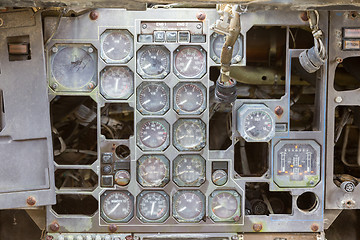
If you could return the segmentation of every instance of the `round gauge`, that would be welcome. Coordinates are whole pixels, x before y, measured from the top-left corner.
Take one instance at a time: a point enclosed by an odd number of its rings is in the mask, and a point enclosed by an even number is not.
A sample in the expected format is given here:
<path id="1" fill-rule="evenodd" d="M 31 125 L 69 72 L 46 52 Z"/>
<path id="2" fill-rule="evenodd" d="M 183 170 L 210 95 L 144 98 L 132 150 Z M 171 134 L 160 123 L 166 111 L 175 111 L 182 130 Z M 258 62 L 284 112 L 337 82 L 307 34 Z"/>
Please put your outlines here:
<path id="1" fill-rule="evenodd" d="M 173 214 L 176 219 L 180 222 L 198 222 L 204 217 L 205 211 L 205 198 L 203 194 L 199 191 L 179 191 L 174 195 L 173 202 Z"/>
<path id="2" fill-rule="evenodd" d="M 174 173 L 173 174 L 174 182 L 179 186 L 200 186 L 205 180 L 205 160 L 199 155 L 179 155 L 174 161 L 173 169 Z"/>
<path id="3" fill-rule="evenodd" d="M 167 147 L 169 142 L 169 138 L 168 129 L 169 127 L 167 122 L 163 120 L 151 120 L 147 119 L 149 120 L 143 120 L 139 123 L 138 128 L 138 145 L 144 150 L 163 150 Z"/>
<path id="4" fill-rule="evenodd" d="M 220 63 L 222 48 L 225 42 L 225 37 L 226 36 L 215 33 L 211 35 L 211 51 L 212 49 L 211 57 L 216 63 Z M 232 63 L 236 63 L 242 60 L 242 40 L 241 35 L 235 42 L 233 49 L 232 58 Z"/>
<path id="5" fill-rule="evenodd" d="M 205 74 L 206 70 L 206 53 L 201 47 L 197 46 L 181 46 L 175 51 L 174 58 L 174 66 L 175 74 L 180 78 L 200 78 Z"/>
<path id="6" fill-rule="evenodd" d="M 238 121 L 238 128 L 241 135 L 246 141 L 251 142 L 266 142 L 270 140 L 274 137 L 275 133 L 275 125 L 274 114 L 268 108 L 263 105 L 259 104 L 245 104 L 238 110 L 239 114 Z"/>
<path id="7" fill-rule="evenodd" d="M 120 186 L 125 186 L 129 184 L 131 177 L 130 178 L 130 173 L 126 170 L 120 170 L 115 173 L 115 182 Z"/>
<path id="8" fill-rule="evenodd" d="M 130 33 L 126 30 L 106 30 L 101 37 L 101 49 L 102 47 L 101 57 L 108 63 L 124 63 L 129 61 L 133 56 L 133 39 Z"/>
<path id="9" fill-rule="evenodd" d="M 215 185 L 220 186 L 224 185 L 227 181 L 228 180 L 228 176 L 226 171 L 221 169 L 219 169 L 215 171 L 212 174 L 212 180 Z"/>
<path id="10" fill-rule="evenodd" d="M 133 92 L 133 87 L 134 77 L 133 73 L 129 68 L 125 67 L 118 67 L 112 66 L 114 67 L 108 67 L 102 70 L 100 77 L 101 81 L 101 92 L 106 98 L 113 99 L 128 99 Z"/>
<path id="11" fill-rule="evenodd" d="M 133 198 L 131 194 L 129 192 L 125 191 L 108 191 L 103 194 L 101 198 L 101 209 L 102 214 L 106 221 L 115 222 L 123 222 L 127 221 L 132 217 L 133 211 Z"/>
<path id="12" fill-rule="evenodd" d="M 96 63 L 92 56 L 94 49 L 89 46 L 88 49 L 92 49 L 91 51 L 87 51 L 84 46 L 82 47 L 77 47 L 67 46 L 62 48 L 57 46 L 52 48 L 52 52 L 56 52 L 53 56 L 51 64 L 51 72 L 56 82 L 66 89 L 75 90 L 82 89 L 86 87 L 89 90 L 87 87 L 94 77 L 96 73 Z M 57 86 L 56 88 L 58 91 L 60 86 Z"/>
<path id="13" fill-rule="evenodd" d="M 196 83 L 179 83 L 174 89 L 174 93 L 175 97 L 174 106 L 175 110 L 180 114 L 200 114 L 206 107 L 206 92 L 205 88 L 202 84 Z"/>
<path id="14" fill-rule="evenodd" d="M 205 147 L 206 137 L 206 126 L 201 120 L 197 119 L 182 119 L 177 121 L 174 125 L 174 144 L 177 149 L 181 151 L 190 151 L 192 150 L 196 151 L 200 150 Z"/>
<path id="15" fill-rule="evenodd" d="M 137 56 L 137 66 L 138 72 L 142 78 L 163 78 L 169 73 L 170 65 L 170 52 L 163 46 L 144 46 L 138 51 Z"/>
<path id="16" fill-rule="evenodd" d="M 169 199 L 168 195 L 164 192 L 158 191 L 145 191 L 141 193 L 137 199 L 138 201 L 137 205 L 138 213 L 140 219 L 145 222 L 161 222 L 165 220 L 169 215 Z"/>
<path id="17" fill-rule="evenodd" d="M 169 88 L 164 83 L 150 82 L 145 82 L 140 85 L 137 91 L 137 97 L 138 109 L 141 113 L 146 115 L 149 114 L 162 114 L 166 112 L 169 108 Z"/>
<path id="18" fill-rule="evenodd" d="M 234 221 L 234 219 L 233 218 L 240 215 L 239 211 L 240 207 L 240 199 L 238 193 L 235 191 L 225 191 L 219 190 L 212 193 L 209 202 L 211 214 L 212 219 L 215 221 Z"/>
<path id="19" fill-rule="evenodd" d="M 138 179 L 139 183 L 143 186 L 150 187 L 157 187 L 164 186 L 169 180 L 169 160 L 165 156 L 159 155 L 146 155 L 141 157 L 138 161 Z"/>

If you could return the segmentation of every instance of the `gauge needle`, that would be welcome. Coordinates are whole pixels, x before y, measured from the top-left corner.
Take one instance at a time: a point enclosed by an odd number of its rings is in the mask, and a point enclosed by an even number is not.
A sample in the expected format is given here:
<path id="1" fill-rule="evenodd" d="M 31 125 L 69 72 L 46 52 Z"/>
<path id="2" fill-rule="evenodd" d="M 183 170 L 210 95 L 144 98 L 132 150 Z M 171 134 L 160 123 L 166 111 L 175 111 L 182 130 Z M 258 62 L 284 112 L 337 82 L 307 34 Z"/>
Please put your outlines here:
<path id="1" fill-rule="evenodd" d="M 221 205 L 219 205 L 215 207 L 212 209 L 214 210 L 224 207 Z"/>
<path id="2" fill-rule="evenodd" d="M 154 208 L 155 206 L 155 202 L 152 203 L 151 211 L 150 215 L 153 215 Z"/>
<path id="3" fill-rule="evenodd" d="M 106 52 L 109 53 L 113 51 L 115 49 L 113 48 L 110 49 Z"/>
<path id="4" fill-rule="evenodd" d="M 151 101 L 149 98 L 148 100 L 144 101 L 143 104 L 144 105 L 145 105 Z"/>
<path id="5" fill-rule="evenodd" d="M 184 71 L 188 71 L 187 70 L 189 67 L 192 61 L 191 59 L 190 62 L 189 60 L 186 66 L 185 65 Z"/>
<path id="6" fill-rule="evenodd" d="M 108 214 L 110 214 L 114 212 L 120 205 L 120 203 L 117 203 L 115 207 L 110 211 L 109 212 Z"/>
<path id="7" fill-rule="evenodd" d="M 177 105 L 182 105 L 186 103 L 187 101 L 187 99 L 184 100 Z"/>
<path id="8" fill-rule="evenodd" d="M 146 69 L 150 67 L 152 65 L 150 64 L 147 65 L 142 68 L 145 69 Z"/>
<path id="9" fill-rule="evenodd" d="M 248 129 L 247 130 L 247 131 L 251 131 L 251 130 L 255 129 L 255 126 L 253 126 Z"/>
<path id="10" fill-rule="evenodd" d="M 141 141 L 145 141 L 148 140 L 151 136 L 150 135 L 146 137 Z"/>
<path id="11" fill-rule="evenodd" d="M 187 208 L 185 207 L 182 208 L 177 211 L 180 212 L 181 212 L 185 210 Z"/>

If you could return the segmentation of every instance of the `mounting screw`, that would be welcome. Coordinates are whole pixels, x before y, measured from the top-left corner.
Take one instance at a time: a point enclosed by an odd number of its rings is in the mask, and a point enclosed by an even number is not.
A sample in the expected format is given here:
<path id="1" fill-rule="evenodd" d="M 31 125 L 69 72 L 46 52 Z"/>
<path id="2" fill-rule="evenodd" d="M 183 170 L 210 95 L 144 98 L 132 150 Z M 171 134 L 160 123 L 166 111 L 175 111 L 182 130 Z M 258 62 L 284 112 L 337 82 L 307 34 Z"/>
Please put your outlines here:
<path id="1" fill-rule="evenodd" d="M 201 24 L 197 24 L 196 28 L 197 26 L 197 29 L 201 29 L 202 27 L 202 25 Z"/>
<path id="2" fill-rule="evenodd" d="M 53 89 L 55 90 L 58 86 L 58 84 L 57 83 L 53 83 L 52 86 Z"/>
<path id="3" fill-rule="evenodd" d="M 131 235 L 127 235 L 125 238 L 125 240 L 133 240 L 133 237 Z"/>
<path id="4" fill-rule="evenodd" d="M 256 232 L 260 232 L 262 229 L 262 224 L 258 223 L 254 223 L 256 224 L 253 224 L 253 230 Z"/>
<path id="5" fill-rule="evenodd" d="M 337 103 L 341 103 L 343 100 L 341 96 L 338 96 L 333 100 Z"/>
<path id="6" fill-rule="evenodd" d="M 94 49 L 93 51 L 93 48 L 89 47 L 91 48 L 88 48 L 88 52 L 91 53 L 93 53 Z"/>
<path id="7" fill-rule="evenodd" d="M 88 88 L 90 89 L 93 89 L 95 86 L 95 84 L 91 82 L 88 84 Z"/>
<path id="8" fill-rule="evenodd" d="M 57 47 L 53 47 L 52 50 L 53 54 L 54 53 L 58 52 L 58 48 Z"/>
<path id="9" fill-rule="evenodd" d="M 311 229 L 313 232 L 317 232 L 319 229 L 319 228 L 318 224 L 315 224 L 315 223 L 311 225 Z"/>
<path id="10" fill-rule="evenodd" d="M 240 220 L 240 216 L 236 216 L 233 218 L 235 222 L 239 222 Z M 234 236 L 235 237 L 234 235 L 232 238 L 232 240 Z M 237 235 L 235 236 L 237 237 Z M 235 238 L 237 239 L 239 238 Z"/>
<path id="11" fill-rule="evenodd" d="M 28 205 L 33 206 L 36 204 L 36 199 L 34 197 L 30 196 L 29 196 L 26 201 Z"/>
<path id="12" fill-rule="evenodd" d="M 343 207 L 349 209 L 356 207 L 354 206 L 356 205 L 354 200 L 350 199 L 346 200 L 343 200 L 342 203 Z"/>
<path id="13" fill-rule="evenodd" d="M 230 237 L 232 238 L 230 239 L 234 240 L 238 240 L 240 238 L 236 235 L 234 235 Z"/>
<path id="14" fill-rule="evenodd" d="M 142 24 L 142 28 L 145 29 L 147 28 L 147 24 Z"/>
<path id="15" fill-rule="evenodd" d="M 337 63 L 342 63 L 343 61 L 343 59 L 339 57 L 337 57 L 336 60 Z"/>
<path id="16" fill-rule="evenodd" d="M 239 55 L 236 55 L 234 58 L 235 61 L 240 62 L 242 59 L 243 58 Z"/>
<path id="17" fill-rule="evenodd" d="M 53 240 L 54 239 L 53 236 L 47 235 L 46 238 L 46 240 Z"/>
<path id="18" fill-rule="evenodd" d="M 200 21 L 204 21 L 206 18 L 206 14 L 202 12 L 198 12 L 196 15 L 196 18 Z"/>
<path id="19" fill-rule="evenodd" d="M 276 115 L 280 117 L 283 113 L 284 111 L 282 107 L 281 106 L 277 106 L 274 111 Z"/>
<path id="20" fill-rule="evenodd" d="M 110 232 L 116 232 L 117 230 L 117 226 L 113 224 L 111 224 L 108 228 Z"/>
<path id="21" fill-rule="evenodd" d="M 89 16 L 91 20 L 95 20 L 99 17 L 99 13 L 96 11 L 91 11 L 89 15 Z"/>
<path id="22" fill-rule="evenodd" d="M 59 226 L 58 222 L 55 221 L 51 223 L 49 227 L 52 232 L 56 232 L 59 231 L 60 227 L 60 224 Z"/>

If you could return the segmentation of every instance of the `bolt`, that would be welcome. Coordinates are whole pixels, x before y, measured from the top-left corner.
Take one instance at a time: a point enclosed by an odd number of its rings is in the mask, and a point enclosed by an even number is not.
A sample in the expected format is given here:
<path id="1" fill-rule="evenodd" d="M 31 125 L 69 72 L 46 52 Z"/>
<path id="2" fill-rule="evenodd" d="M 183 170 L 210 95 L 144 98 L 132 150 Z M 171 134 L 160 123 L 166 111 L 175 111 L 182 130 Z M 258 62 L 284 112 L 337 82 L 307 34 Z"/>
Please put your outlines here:
<path id="1" fill-rule="evenodd" d="M 260 232 L 262 229 L 262 224 L 258 223 L 254 223 L 256 224 L 253 224 L 253 230 L 256 232 Z"/>
<path id="2" fill-rule="evenodd" d="M 202 12 L 198 12 L 196 15 L 196 18 L 200 21 L 204 21 L 206 18 L 206 14 Z"/>
<path id="3" fill-rule="evenodd" d="M 239 222 L 240 220 L 240 216 L 236 216 L 233 218 L 235 222 Z M 238 239 L 237 237 L 236 239 Z"/>
<path id="4" fill-rule="evenodd" d="M 197 29 L 201 29 L 202 27 L 202 25 L 201 24 L 197 24 L 196 28 L 197 26 Z"/>
<path id="5" fill-rule="evenodd" d="M 277 106 L 274 111 L 276 115 L 280 117 L 283 113 L 284 111 L 282 107 L 281 106 Z"/>
<path id="6" fill-rule="evenodd" d="M 337 63 L 342 63 L 343 61 L 343 59 L 339 57 L 337 57 L 336 60 Z"/>
<path id="7" fill-rule="evenodd" d="M 333 100 L 337 103 L 341 103 L 343 100 L 341 96 L 338 96 Z"/>
<path id="8" fill-rule="evenodd" d="M 28 205 L 33 206 L 36 204 L 36 199 L 34 197 L 30 196 L 29 196 L 26 201 Z"/>
<path id="9" fill-rule="evenodd" d="M 142 24 L 142 28 L 145 29 L 147 28 L 147 24 Z"/>
<path id="10" fill-rule="evenodd" d="M 95 20 L 98 19 L 99 15 L 100 14 L 96 11 L 91 11 L 89 15 L 89 16 L 91 20 Z"/>
<path id="11" fill-rule="evenodd" d="M 88 50 L 89 53 L 93 53 L 94 49 L 93 51 L 93 48 L 90 47 Z"/>
<path id="12" fill-rule="evenodd" d="M 300 15 L 301 20 L 305 21 L 305 22 L 309 20 L 308 15 L 307 17 L 307 12 L 302 12 Z"/>
<path id="13" fill-rule="evenodd" d="M 113 224 L 112 224 L 108 227 L 110 232 L 116 232 L 117 230 L 117 226 Z"/>
<path id="14" fill-rule="evenodd" d="M 59 231 L 60 227 L 60 224 L 59 226 L 58 222 L 55 221 L 51 223 L 49 227 L 52 232 L 56 232 Z"/>
<path id="15" fill-rule="evenodd" d="M 313 232 L 317 232 L 319 229 L 319 228 L 318 224 L 315 224 L 315 223 L 311 225 L 311 229 Z"/>
<path id="16" fill-rule="evenodd" d="M 57 47 L 53 47 L 52 50 L 53 54 L 54 53 L 58 52 L 58 48 Z"/>

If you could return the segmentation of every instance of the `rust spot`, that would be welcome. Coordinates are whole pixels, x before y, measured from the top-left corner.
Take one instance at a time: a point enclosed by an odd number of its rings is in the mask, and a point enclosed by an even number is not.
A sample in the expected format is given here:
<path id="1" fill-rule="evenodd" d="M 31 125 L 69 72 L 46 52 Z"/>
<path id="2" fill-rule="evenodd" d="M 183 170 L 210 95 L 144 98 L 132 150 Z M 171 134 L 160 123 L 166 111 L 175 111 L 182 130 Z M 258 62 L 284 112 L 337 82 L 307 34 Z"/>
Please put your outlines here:
<path id="1" fill-rule="evenodd" d="M 259 223 L 255 223 L 254 225 L 253 223 L 253 230 L 256 232 L 260 232 L 261 231 L 263 226 L 261 226 L 263 225 Z"/>
<path id="2" fill-rule="evenodd" d="M 60 227 L 61 226 L 57 223 L 59 222 L 53 221 L 50 225 L 49 227 L 52 232 L 56 232 L 59 231 Z"/>
<path id="3" fill-rule="evenodd" d="M 306 22 L 306 21 L 310 20 L 309 19 L 307 15 L 307 12 L 302 12 L 300 15 L 301 20 Z"/>
<path id="4" fill-rule="evenodd" d="M 29 196 L 26 201 L 29 206 L 34 206 L 36 203 L 36 199 L 34 197 L 30 196 Z"/>
<path id="5" fill-rule="evenodd" d="M 198 12 L 196 15 L 196 18 L 200 21 L 204 21 L 206 18 L 206 14 L 202 12 Z"/>
<path id="6" fill-rule="evenodd" d="M 99 15 L 100 14 L 96 11 L 91 11 L 89 15 L 89 16 L 91 20 L 95 20 L 98 19 Z"/>
<path id="7" fill-rule="evenodd" d="M 317 232 L 319 230 L 319 226 L 318 225 L 314 223 L 314 224 L 311 225 L 311 229 L 313 232 Z"/>
<path id="8" fill-rule="evenodd" d="M 117 226 L 113 224 L 111 224 L 108 228 L 110 232 L 116 232 L 117 230 Z"/>
<path id="9" fill-rule="evenodd" d="M 282 115 L 284 111 L 282 107 L 281 106 L 277 106 L 274 111 L 277 116 L 280 117 Z"/>

